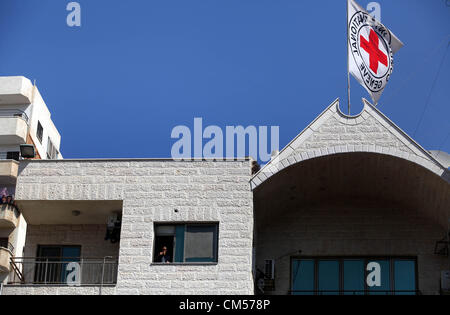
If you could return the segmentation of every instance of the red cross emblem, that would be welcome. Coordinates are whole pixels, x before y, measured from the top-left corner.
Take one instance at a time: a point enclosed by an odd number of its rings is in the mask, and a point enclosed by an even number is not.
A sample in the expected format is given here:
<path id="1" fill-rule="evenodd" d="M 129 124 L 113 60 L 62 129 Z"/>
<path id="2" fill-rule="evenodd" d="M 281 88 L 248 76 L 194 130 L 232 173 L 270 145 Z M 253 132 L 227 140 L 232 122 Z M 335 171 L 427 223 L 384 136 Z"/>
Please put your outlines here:
<path id="1" fill-rule="evenodd" d="M 388 65 L 387 55 L 379 49 L 379 38 L 375 31 L 371 28 L 368 42 L 361 34 L 360 36 L 360 46 L 369 54 L 370 60 L 370 68 L 376 75 L 378 71 L 379 62 L 387 67 Z"/>

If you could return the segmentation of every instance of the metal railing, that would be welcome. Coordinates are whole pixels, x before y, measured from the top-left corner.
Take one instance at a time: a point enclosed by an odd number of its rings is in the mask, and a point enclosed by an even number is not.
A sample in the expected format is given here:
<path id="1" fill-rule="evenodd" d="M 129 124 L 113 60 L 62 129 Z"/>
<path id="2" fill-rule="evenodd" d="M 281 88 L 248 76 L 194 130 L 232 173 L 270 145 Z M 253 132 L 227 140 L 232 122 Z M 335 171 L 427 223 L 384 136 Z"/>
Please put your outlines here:
<path id="1" fill-rule="evenodd" d="M 306 290 L 293 290 L 289 291 L 289 295 L 421 295 L 420 291 L 416 290 L 312 290 L 314 291 Z"/>
<path id="2" fill-rule="evenodd" d="M 9 110 L 11 109 L 4 109 L 0 110 L 0 118 L 22 118 L 28 125 L 29 119 L 26 113 L 20 110 L 15 109 Z"/>
<path id="3" fill-rule="evenodd" d="M 12 153 L 8 154 L 8 152 L 0 152 L 0 160 L 14 160 L 19 161 L 20 155 L 20 153 L 19 152 L 15 152 L 13 153 L 17 153 L 13 155 Z"/>
<path id="4" fill-rule="evenodd" d="M 1 240 L 0 238 L 0 248 L 4 248 L 9 250 L 12 253 L 14 253 L 14 246 L 9 242 L 5 240 Z"/>
<path id="5" fill-rule="evenodd" d="M 8 284 L 35 285 L 74 285 L 75 282 L 80 285 L 111 285 L 117 283 L 118 261 L 116 258 L 88 258 L 34 257 L 16 257 L 11 259 L 11 264 L 12 270 Z M 74 262 L 77 268 L 74 268 Z"/>

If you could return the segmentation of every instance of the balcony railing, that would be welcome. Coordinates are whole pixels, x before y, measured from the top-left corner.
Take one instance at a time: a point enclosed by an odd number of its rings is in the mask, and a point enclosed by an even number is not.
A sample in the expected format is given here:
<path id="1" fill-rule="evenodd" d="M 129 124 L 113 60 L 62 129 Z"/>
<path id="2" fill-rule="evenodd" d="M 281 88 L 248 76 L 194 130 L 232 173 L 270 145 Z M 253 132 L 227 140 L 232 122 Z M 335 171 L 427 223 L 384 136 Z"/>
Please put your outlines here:
<path id="1" fill-rule="evenodd" d="M 20 110 L 15 110 L 3 109 L 1 110 L 0 111 L 0 118 L 12 118 L 10 117 L 22 118 L 28 125 L 29 119 L 25 112 L 24 112 Z"/>
<path id="2" fill-rule="evenodd" d="M 118 262 L 117 258 L 68 258 L 32 257 L 28 258 L 24 257 L 16 257 L 11 259 L 12 272 L 8 284 L 27 285 L 111 285 L 116 284 L 117 280 Z"/>
<path id="3" fill-rule="evenodd" d="M 12 160 L 19 161 L 20 156 L 19 152 L 13 152 L 17 154 L 9 154 L 6 152 L 0 152 L 0 160 Z"/>
<path id="4" fill-rule="evenodd" d="M 0 238 L 0 247 L 8 249 L 12 254 L 14 251 L 14 246 L 9 242 L 5 240 L 1 240 Z"/>

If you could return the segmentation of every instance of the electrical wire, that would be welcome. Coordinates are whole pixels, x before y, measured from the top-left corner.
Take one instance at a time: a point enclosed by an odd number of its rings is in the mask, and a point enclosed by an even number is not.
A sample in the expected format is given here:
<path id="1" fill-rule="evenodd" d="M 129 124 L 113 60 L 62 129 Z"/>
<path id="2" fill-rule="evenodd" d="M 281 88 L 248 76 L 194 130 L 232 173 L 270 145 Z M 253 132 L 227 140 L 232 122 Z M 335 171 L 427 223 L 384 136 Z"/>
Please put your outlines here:
<path id="1" fill-rule="evenodd" d="M 443 64 L 446 58 L 448 51 L 449 46 L 450 48 L 450 40 L 447 45 L 447 47 L 441 62 L 439 66 L 438 71 L 435 77 L 429 94 L 420 118 L 413 135 L 413 138 L 415 138 L 417 132 L 421 124 L 425 113 L 428 107 L 438 78 L 442 69 Z"/>
<path id="2" fill-rule="evenodd" d="M 444 139 L 444 140 L 440 146 L 439 146 L 437 155 L 435 156 L 436 160 L 437 158 L 441 152 L 442 147 L 443 147 L 449 138 L 450 136 L 450 130 L 447 135 Z M 450 230 L 450 226 L 449 227 L 449 232 Z M 449 223 L 450 224 L 450 220 Z"/>
<path id="3" fill-rule="evenodd" d="M 410 73 L 409 73 L 407 77 L 399 84 L 399 87 L 392 92 L 387 94 L 384 98 L 383 104 L 384 102 L 384 104 L 391 100 L 393 97 L 401 91 L 403 91 L 405 84 L 414 78 L 419 74 L 422 72 L 418 69 L 415 70 Z M 427 64 L 430 60 L 434 60 L 432 58 L 439 51 L 443 44 L 444 44 L 450 40 L 450 34 L 443 38 L 432 52 L 419 63 L 417 63 L 423 66 Z M 381 107 L 381 104 L 378 106 Z"/>

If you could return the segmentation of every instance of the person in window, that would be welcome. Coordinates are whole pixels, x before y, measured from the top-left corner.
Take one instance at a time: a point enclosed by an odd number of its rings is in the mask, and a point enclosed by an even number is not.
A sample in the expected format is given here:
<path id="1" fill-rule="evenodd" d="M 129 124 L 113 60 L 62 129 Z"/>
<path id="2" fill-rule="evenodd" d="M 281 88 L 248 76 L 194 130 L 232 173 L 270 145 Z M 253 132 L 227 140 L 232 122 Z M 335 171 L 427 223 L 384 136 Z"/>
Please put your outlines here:
<path id="1" fill-rule="evenodd" d="M 163 246 L 162 250 L 157 257 L 156 262 L 166 263 L 170 263 L 170 257 L 167 252 L 167 247 L 165 246 Z"/>

